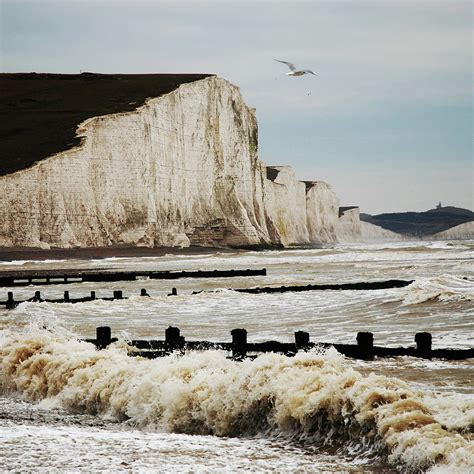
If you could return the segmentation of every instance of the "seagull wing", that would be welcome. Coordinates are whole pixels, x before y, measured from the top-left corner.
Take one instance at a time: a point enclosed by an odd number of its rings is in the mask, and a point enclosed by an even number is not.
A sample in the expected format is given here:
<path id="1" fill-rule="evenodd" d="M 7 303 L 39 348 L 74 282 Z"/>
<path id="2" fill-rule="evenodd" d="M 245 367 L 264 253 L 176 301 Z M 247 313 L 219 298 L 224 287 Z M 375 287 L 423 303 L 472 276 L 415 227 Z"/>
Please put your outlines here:
<path id="1" fill-rule="evenodd" d="M 273 59 L 275 60 L 275 61 L 286 64 L 289 68 L 291 71 L 295 71 L 296 69 L 295 65 L 292 63 L 280 60 Z"/>
<path id="2" fill-rule="evenodd" d="M 303 70 L 303 72 L 309 74 L 318 75 L 318 74 L 311 70 Z"/>

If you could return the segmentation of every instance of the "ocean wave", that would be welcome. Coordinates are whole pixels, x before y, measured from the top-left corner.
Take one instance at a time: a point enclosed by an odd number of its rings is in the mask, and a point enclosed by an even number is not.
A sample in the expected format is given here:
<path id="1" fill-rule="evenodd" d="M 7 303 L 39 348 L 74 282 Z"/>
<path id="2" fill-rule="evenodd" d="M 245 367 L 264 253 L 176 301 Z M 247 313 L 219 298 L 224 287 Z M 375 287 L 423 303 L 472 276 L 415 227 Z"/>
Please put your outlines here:
<path id="1" fill-rule="evenodd" d="M 372 374 L 365 376 L 347 365 L 343 358 L 331 350 L 324 354 L 306 353 L 290 358 L 275 354 L 266 354 L 253 361 L 236 362 L 229 360 L 220 352 L 191 353 L 182 357 L 174 356 L 153 360 L 130 358 L 123 342 L 99 352 L 90 344 L 58 336 L 46 331 L 7 336 L 0 344 L 2 390 L 6 393 L 14 391 L 33 401 L 45 400 L 75 413 L 95 414 L 149 430 L 192 434 L 226 436 L 243 436 L 261 434 L 278 435 L 307 443 L 320 443 L 333 446 L 356 443 L 361 449 L 375 450 L 395 465 L 401 464 L 408 470 L 418 470 L 438 466 L 447 468 L 474 469 L 474 447 L 472 443 L 473 402 L 459 397 L 448 405 L 444 399 L 417 391 L 399 379 Z M 446 413 L 452 405 L 456 406 L 456 423 L 445 425 Z"/>
<path id="2" fill-rule="evenodd" d="M 450 275 L 441 275 L 441 276 L 426 278 L 418 278 L 410 285 L 405 288 L 400 292 L 403 304 L 408 306 L 420 304 L 435 300 L 443 302 L 470 301 L 474 301 L 474 282 L 470 280 Z"/>

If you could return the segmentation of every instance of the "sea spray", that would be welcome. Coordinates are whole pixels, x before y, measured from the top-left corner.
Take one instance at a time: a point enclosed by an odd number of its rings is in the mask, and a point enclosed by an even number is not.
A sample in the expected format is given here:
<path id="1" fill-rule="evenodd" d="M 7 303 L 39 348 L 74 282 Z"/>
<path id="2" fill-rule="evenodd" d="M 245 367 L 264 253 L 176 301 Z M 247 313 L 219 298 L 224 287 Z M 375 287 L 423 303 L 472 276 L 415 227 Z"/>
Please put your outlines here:
<path id="1" fill-rule="evenodd" d="M 389 461 L 395 464 L 402 463 L 409 469 L 425 469 L 435 464 L 468 469 L 474 467 L 474 449 L 471 435 L 444 426 L 438 421 L 436 397 L 425 403 L 424 396 L 399 379 L 371 374 L 365 377 L 347 365 L 344 359 L 331 351 L 325 354 L 299 354 L 293 358 L 272 354 L 238 363 L 227 359 L 222 352 L 195 353 L 152 360 L 132 358 L 127 355 L 127 347 L 123 342 L 99 352 L 91 344 L 63 338 L 46 331 L 37 333 L 6 337 L 0 348 L 3 391 L 19 391 L 28 399 L 34 401 L 49 399 L 72 412 L 95 414 L 129 423 L 138 427 L 168 432 L 225 436 L 253 435 L 259 433 L 281 434 L 302 440 L 315 440 L 334 445 L 357 440 L 387 450 Z M 469 426 L 471 414 L 467 411 L 462 423 Z"/>

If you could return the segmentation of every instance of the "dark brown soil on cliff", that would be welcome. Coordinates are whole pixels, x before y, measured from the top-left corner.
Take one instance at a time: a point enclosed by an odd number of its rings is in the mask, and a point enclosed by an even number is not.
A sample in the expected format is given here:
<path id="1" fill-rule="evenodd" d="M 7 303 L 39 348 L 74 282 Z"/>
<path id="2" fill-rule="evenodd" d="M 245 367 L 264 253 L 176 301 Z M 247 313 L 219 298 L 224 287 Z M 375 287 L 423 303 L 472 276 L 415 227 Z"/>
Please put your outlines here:
<path id="1" fill-rule="evenodd" d="M 36 162 L 77 145 L 81 142 L 76 136 L 76 129 L 79 123 L 91 117 L 133 110 L 142 105 L 147 98 L 159 96 L 173 91 L 181 84 L 196 81 L 210 76 L 210 74 L 107 74 L 84 73 L 74 75 L 61 74 L 13 73 L 15 74 L 0 74 L 0 170 L 0 176 L 29 167 Z"/>

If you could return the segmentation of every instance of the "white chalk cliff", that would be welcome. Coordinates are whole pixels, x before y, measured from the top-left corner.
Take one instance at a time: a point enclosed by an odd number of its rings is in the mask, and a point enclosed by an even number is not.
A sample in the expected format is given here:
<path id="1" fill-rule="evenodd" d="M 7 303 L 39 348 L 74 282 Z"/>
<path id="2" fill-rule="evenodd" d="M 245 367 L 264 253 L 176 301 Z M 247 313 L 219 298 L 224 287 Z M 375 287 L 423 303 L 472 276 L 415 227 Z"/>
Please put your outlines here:
<path id="1" fill-rule="evenodd" d="M 383 228 L 379 226 L 360 220 L 360 209 L 357 207 L 352 207 L 348 208 L 341 208 L 336 228 L 337 240 L 342 243 L 363 242 L 395 241 L 408 239 L 407 237 Z"/>
<path id="2" fill-rule="evenodd" d="M 0 223 L 0 246 L 39 247 L 96 247 L 122 245 L 131 246 L 270 246 L 313 245 L 336 241 L 339 201 L 328 185 L 322 182 L 299 182 L 289 167 L 267 167 L 258 158 L 257 124 L 254 111 L 245 104 L 237 87 L 220 78 L 209 77 L 202 80 L 184 84 L 171 93 L 149 100 L 135 111 L 91 118 L 78 126 L 78 134 L 83 137 L 81 145 L 38 162 L 33 167 L 0 177 L 0 206 L 3 218 Z"/>
<path id="3" fill-rule="evenodd" d="M 429 240 L 461 240 L 474 239 L 474 221 L 470 221 L 456 226 L 428 237 L 426 238 Z"/>

